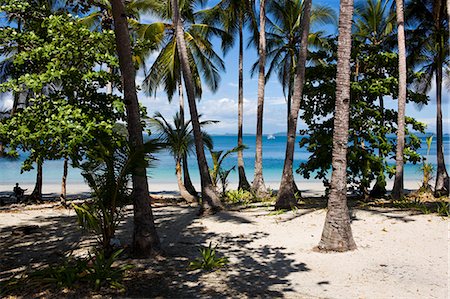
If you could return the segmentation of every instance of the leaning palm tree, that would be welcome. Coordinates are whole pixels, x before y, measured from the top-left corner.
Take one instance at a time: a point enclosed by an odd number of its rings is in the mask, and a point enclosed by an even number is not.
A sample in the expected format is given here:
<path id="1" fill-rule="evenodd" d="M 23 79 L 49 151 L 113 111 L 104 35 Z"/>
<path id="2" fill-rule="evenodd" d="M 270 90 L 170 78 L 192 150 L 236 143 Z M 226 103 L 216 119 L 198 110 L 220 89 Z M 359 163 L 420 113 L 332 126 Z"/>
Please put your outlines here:
<path id="1" fill-rule="evenodd" d="M 404 155 L 403 155 L 405 143 L 405 115 L 407 84 L 406 50 L 405 37 L 403 5 L 403 0 L 396 0 L 397 33 L 398 45 L 399 67 L 399 83 L 398 106 L 398 117 L 396 157 L 396 171 L 394 180 L 394 184 L 392 192 L 392 197 L 397 200 L 403 196 L 404 180 Z"/>
<path id="2" fill-rule="evenodd" d="M 336 100 L 334 118 L 332 159 L 332 173 L 328 203 L 328 208 L 321 238 L 318 248 L 325 251 L 346 251 L 356 249 L 356 245 L 353 239 L 347 203 L 347 154 L 349 122 L 350 82 L 351 71 L 350 66 L 350 56 L 351 52 L 352 36 L 353 0 L 340 0 L 339 26 L 337 74 L 336 77 Z"/>
<path id="3" fill-rule="evenodd" d="M 111 0 L 117 51 L 119 59 L 120 69 L 123 81 L 124 102 L 126 106 L 127 114 L 127 125 L 129 136 L 130 149 L 132 154 L 138 152 L 143 152 L 143 142 L 142 127 L 140 119 L 140 110 L 136 91 L 135 78 L 135 67 L 132 60 L 132 56 L 131 45 L 126 14 L 124 5 L 121 0 Z M 152 207 L 149 203 L 149 192 L 146 171 L 143 160 L 140 166 L 135 168 L 132 173 L 134 220 L 133 243 L 134 253 L 139 256 L 148 256 L 161 251 L 160 242 L 153 219 Z M 141 159 L 144 160 L 143 154 Z"/>
<path id="4" fill-rule="evenodd" d="M 265 92 L 265 74 L 266 52 L 266 34 L 265 30 L 266 16 L 265 9 L 266 11 L 266 0 L 260 0 L 259 9 L 259 35 L 258 48 L 259 64 L 258 87 L 257 115 L 256 136 L 255 166 L 254 167 L 254 178 L 252 184 L 253 191 L 259 196 L 267 196 L 267 189 L 264 182 L 262 158 L 262 145 L 263 123 L 264 94 Z"/>
<path id="5" fill-rule="evenodd" d="M 195 90 L 191 68 L 189 62 L 189 58 L 183 25 L 181 21 L 178 0 L 170 0 L 171 4 L 174 28 L 182 73 L 186 89 L 193 130 L 197 159 L 201 181 L 201 185 L 202 205 L 200 211 L 202 214 L 213 213 L 222 209 L 223 208 L 218 195 L 215 190 L 212 183 L 204 150 L 204 146 L 197 108 L 195 98 Z"/>
<path id="6" fill-rule="evenodd" d="M 243 52 L 244 38 L 243 31 L 246 24 L 253 20 L 253 17 L 250 0 L 222 0 L 212 8 L 203 13 L 205 21 L 209 23 L 211 22 L 220 24 L 228 34 L 234 36 L 237 31 L 239 38 L 239 43 L 238 47 L 239 51 L 238 66 L 238 139 L 237 145 L 240 149 L 237 156 L 238 164 L 238 177 L 239 175 L 238 189 L 250 190 L 250 185 L 246 177 L 243 156 L 243 117 L 244 109 L 243 76 L 243 66 L 244 50 Z"/>
<path id="7" fill-rule="evenodd" d="M 160 52 L 150 68 L 143 82 L 144 90 L 148 95 L 154 95 L 158 88 L 163 88 L 168 97 L 170 103 L 174 95 L 178 91 L 179 101 L 179 112 L 182 123 L 184 120 L 184 100 L 181 68 L 174 28 L 174 24 L 170 20 L 172 16 L 170 7 L 166 5 L 155 6 L 151 1 L 145 1 L 139 0 L 134 2 L 134 6 L 145 12 L 150 11 L 154 13 L 165 21 L 156 22 L 149 24 L 140 24 L 136 26 L 138 36 L 143 40 L 153 40 L 155 36 L 160 36 Z M 196 98 L 201 98 L 203 87 L 207 86 L 211 91 L 215 92 L 218 87 L 220 79 L 220 71 L 224 71 L 224 62 L 215 51 L 210 40 L 214 36 L 218 36 L 223 42 L 223 48 L 227 48 L 231 37 L 223 31 L 205 22 L 196 22 L 198 18 L 193 10 L 192 4 L 196 1 L 187 1 L 180 11 L 185 27 L 185 41 L 186 39 L 190 66 L 194 76 L 193 81 L 195 85 L 195 92 Z M 193 186 L 190 177 L 187 162 L 187 158 L 183 157 L 182 162 L 184 181 L 187 189 L 192 195 L 196 196 L 197 192 Z"/>
<path id="8" fill-rule="evenodd" d="M 419 68 L 423 75 L 421 79 L 416 82 L 416 86 L 419 92 L 427 93 L 430 90 L 434 77 L 436 85 L 436 106 L 437 110 L 436 125 L 437 159 L 437 164 L 435 188 L 435 196 L 449 196 L 449 177 L 446 168 L 444 159 L 443 138 L 442 105 L 442 84 L 445 74 L 442 70 L 450 68 L 449 36 L 448 23 L 450 22 L 447 18 L 446 9 L 449 10 L 444 0 L 414 0 L 407 3 L 406 10 L 406 15 L 408 20 L 408 24 L 411 29 L 408 33 L 409 62 L 414 66 Z"/>

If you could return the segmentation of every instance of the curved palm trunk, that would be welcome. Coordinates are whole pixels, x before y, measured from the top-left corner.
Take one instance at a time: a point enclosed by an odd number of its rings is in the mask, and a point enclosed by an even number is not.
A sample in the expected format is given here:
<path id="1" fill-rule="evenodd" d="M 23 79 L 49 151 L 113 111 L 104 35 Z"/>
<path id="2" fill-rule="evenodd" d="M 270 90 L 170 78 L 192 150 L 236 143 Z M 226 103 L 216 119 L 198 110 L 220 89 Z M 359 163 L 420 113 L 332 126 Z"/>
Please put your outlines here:
<path id="1" fill-rule="evenodd" d="M 443 135 L 442 112 L 442 74 L 443 76 L 442 67 L 442 63 L 437 67 L 436 76 L 436 89 L 437 115 L 436 120 L 437 142 L 437 170 L 435 186 L 435 197 L 445 196 L 449 196 L 449 177 L 445 166 L 443 146 Z M 443 60 L 439 56 L 438 61 L 440 62 Z M 439 51 L 440 54 L 444 51 Z"/>
<path id="2" fill-rule="evenodd" d="M 177 0 L 171 0 L 171 3 L 178 51 L 180 56 L 180 61 L 188 99 L 194 136 L 197 158 L 201 181 L 201 185 L 202 203 L 200 213 L 203 214 L 213 213 L 222 209 L 223 208 L 219 198 L 212 184 L 206 158 L 204 151 L 204 147 L 197 109 L 195 100 L 194 89 L 194 85 L 192 81 L 192 75 L 188 60 L 187 47 L 184 37 L 184 33 L 180 18 Z"/>
<path id="3" fill-rule="evenodd" d="M 187 189 L 185 188 L 182 177 L 182 173 L 181 158 L 177 158 L 179 159 L 176 159 L 176 174 L 178 186 L 180 193 L 180 194 L 184 200 L 185 199 L 188 203 L 193 203 L 197 201 L 196 197 L 195 197 L 189 193 Z"/>
<path id="4" fill-rule="evenodd" d="M 296 187 L 293 175 L 293 163 L 295 148 L 296 135 L 298 116 L 303 95 L 303 90 L 305 75 L 306 61 L 310 20 L 311 4 L 312 0 L 305 0 L 303 4 L 304 6 L 303 16 L 301 21 L 302 35 L 302 42 L 298 62 L 294 79 L 294 93 L 292 99 L 291 108 L 288 112 L 288 124 L 286 149 L 283 172 L 275 206 L 276 209 L 290 209 L 297 204 L 296 193 Z"/>
<path id="5" fill-rule="evenodd" d="M 259 19 L 260 23 L 259 34 L 259 45 L 258 49 L 259 55 L 259 66 L 258 89 L 257 117 L 256 136 L 256 147 L 255 158 L 254 177 L 252 187 L 257 196 L 263 197 L 267 196 L 267 189 L 265 185 L 263 176 L 262 153 L 262 144 L 263 122 L 264 93 L 265 91 L 265 70 L 266 50 L 265 27 L 265 0 L 260 0 L 260 14 Z"/>
<path id="6" fill-rule="evenodd" d="M 114 27 L 117 50 L 124 91 L 124 101 L 126 105 L 128 131 L 131 154 L 138 153 L 142 162 L 137 164 L 142 166 L 135 168 L 132 173 L 134 217 L 133 245 L 134 253 L 138 256 L 146 257 L 161 251 L 160 242 L 155 226 L 150 201 L 146 171 L 144 159 L 143 150 L 143 140 L 139 106 L 136 90 L 135 81 L 135 69 L 132 60 L 132 55 L 126 15 L 124 5 L 121 0 L 111 0 L 114 23 Z"/>
<path id="7" fill-rule="evenodd" d="M 398 123 L 397 136 L 396 159 L 396 171 L 392 193 L 392 197 L 395 199 L 399 199 L 403 196 L 404 188 L 404 159 L 403 155 L 405 143 L 405 117 L 406 95 L 406 78 L 407 74 L 406 61 L 406 51 L 405 42 L 404 23 L 403 0 L 396 0 L 396 11 L 398 31 L 397 35 L 398 39 L 399 65 L 399 84 L 398 107 Z"/>
<path id="8" fill-rule="evenodd" d="M 243 105 L 243 58 L 243 16 L 240 16 L 239 23 L 239 58 L 238 91 L 238 146 L 243 146 L 243 112 L 244 114 Z M 238 189 L 250 190 L 250 185 L 246 177 L 243 156 L 243 150 L 238 150 L 238 172 L 239 178 Z"/>
<path id="9" fill-rule="evenodd" d="M 198 198 L 198 194 L 193 185 L 190 176 L 187 161 L 187 156 L 185 153 L 182 158 L 182 164 L 183 172 L 182 170 L 183 176 L 184 186 L 191 196 L 194 196 L 197 200 Z M 183 86 L 181 82 L 181 80 L 178 85 L 179 97 L 179 103 L 180 119 L 182 124 L 186 123 L 185 122 L 184 102 L 183 91 Z"/>
<path id="10" fill-rule="evenodd" d="M 350 91 L 350 79 L 351 73 L 350 66 L 351 42 L 351 32 L 353 12 L 353 0 L 341 0 L 340 5 L 338 49 L 338 57 L 336 83 L 336 99 L 334 121 L 332 158 L 332 173 L 328 203 L 328 208 L 324 226 L 320 242 L 318 248 L 325 251 L 346 251 L 356 249 L 356 245 L 353 239 L 347 202 L 347 177 L 346 173 L 347 165 L 347 156 L 349 117 Z"/>
<path id="11" fill-rule="evenodd" d="M 60 200 L 62 205 L 65 206 L 66 206 L 66 202 L 67 188 L 66 189 L 68 170 L 68 157 L 64 158 L 63 169 L 63 173 L 61 187 L 61 191 Z"/>

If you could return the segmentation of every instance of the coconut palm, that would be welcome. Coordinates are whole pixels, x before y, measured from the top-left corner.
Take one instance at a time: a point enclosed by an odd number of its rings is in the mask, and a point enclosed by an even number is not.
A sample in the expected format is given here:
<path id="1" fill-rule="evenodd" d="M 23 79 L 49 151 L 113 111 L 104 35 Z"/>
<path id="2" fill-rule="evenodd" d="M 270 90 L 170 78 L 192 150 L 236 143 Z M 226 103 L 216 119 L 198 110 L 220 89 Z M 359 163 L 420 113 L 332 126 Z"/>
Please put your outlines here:
<path id="1" fill-rule="evenodd" d="M 254 167 L 254 178 L 252 184 L 253 191 L 259 196 L 267 196 L 267 189 L 265 185 L 263 176 L 262 153 L 262 144 L 263 122 L 264 95 L 265 91 L 265 74 L 266 52 L 266 31 L 265 27 L 266 19 L 266 0 L 260 0 L 259 7 L 259 23 L 258 48 L 259 64 L 258 87 L 257 115 L 256 136 L 255 166 Z"/>
<path id="2" fill-rule="evenodd" d="M 127 114 L 127 126 L 129 135 L 130 149 L 132 154 L 136 152 L 143 152 L 143 142 L 142 127 L 140 117 L 140 110 L 136 91 L 135 78 L 135 68 L 132 59 L 131 45 L 126 14 L 124 5 L 121 0 L 111 0 L 117 51 L 119 59 L 120 69 L 123 81 L 124 102 L 126 106 Z M 143 160 L 140 166 L 135 168 L 132 174 L 134 217 L 133 246 L 135 254 L 139 256 L 148 256 L 161 250 L 159 238 L 154 223 L 152 209 L 149 203 L 149 192 L 146 171 Z M 144 159 L 143 155 L 140 159 Z"/>
<path id="3" fill-rule="evenodd" d="M 398 119 L 397 136 L 396 159 L 396 171 L 394 180 L 394 184 L 392 192 L 392 197 L 397 200 L 403 196 L 404 180 L 404 157 L 403 155 L 405 143 L 405 116 L 407 81 L 406 52 L 404 23 L 403 0 L 396 0 L 397 35 L 398 43 L 399 69 L 399 83 L 398 106 Z"/>
<path id="4" fill-rule="evenodd" d="M 238 174 L 239 178 L 238 189 L 250 190 L 250 186 L 245 173 L 245 169 L 243 157 L 243 114 L 244 110 L 243 75 L 243 63 L 244 53 L 243 49 L 244 41 L 244 28 L 247 23 L 251 24 L 254 19 L 251 1 L 247 0 L 222 0 L 214 6 L 214 7 L 203 13 L 205 22 L 219 23 L 229 35 L 233 36 L 238 32 L 239 41 L 238 50 L 239 48 L 238 69 L 238 141 L 237 145 L 240 149 L 237 156 L 238 162 Z"/>
<path id="5" fill-rule="evenodd" d="M 299 193 L 296 185 L 294 179 L 292 167 L 299 109 L 301 102 L 304 78 L 304 69 L 306 61 L 307 46 L 309 42 L 317 46 L 323 46 L 325 43 L 321 36 L 321 32 L 309 33 L 310 20 L 314 23 L 332 23 L 334 19 L 334 15 L 333 11 L 325 7 L 317 7 L 311 12 L 311 2 L 307 1 L 293 0 L 280 0 L 271 2 L 268 4 L 269 11 L 275 21 L 272 21 L 268 18 L 269 29 L 267 35 L 267 44 L 268 50 L 267 57 L 271 62 L 266 76 L 266 80 L 270 77 L 273 72 L 277 71 L 280 82 L 282 84 L 285 95 L 287 94 L 288 130 L 288 135 L 286 147 L 286 154 L 280 188 L 278 193 L 276 207 L 282 209 L 289 208 L 296 204 L 295 194 Z M 257 67 L 255 63 L 253 71 Z M 295 97 L 292 103 L 293 94 Z M 302 40 L 306 41 L 302 44 Z"/>
<path id="6" fill-rule="evenodd" d="M 187 94 L 191 117 L 197 158 L 201 181 L 202 207 L 201 205 L 200 213 L 213 213 L 223 208 L 218 195 L 212 183 L 204 150 L 204 145 L 195 98 L 195 89 L 192 72 L 190 67 L 188 50 L 185 38 L 185 33 L 182 22 L 181 23 L 180 11 L 178 4 L 178 0 L 170 0 L 171 4 L 174 27 L 181 68 Z"/>
<path id="7" fill-rule="evenodd" d="M 430 91 L 434 76 L 436 87 L 436 106 L 437 110 L 436 125 L 437 159 L 437 164 L 435 190 L 435 196 L 440 196 L 449 195 L 449 177 L 445 166 L 443 144 L 442 103 L 442 83 L 444 78 L 447 74 L 442 70 L 450 68 L 448 19 L 447 18 L 445 1 L 437 0 L 413 0 L 408 2 L 406 9 L 406 13 L 408 24 L 412 29 L 408 32 L 409 61 L 414 67 L 418 67 L 423 74 L 422 78 L 415 83 L 418 91 L 425 93 Z"/>
<path id="8" fill-rule="evenodd" d="M 318 248 L 325 251 L 346 251 L 355 249 L 356 245 L 353 239 L 347 203 L 347 152 L 348 140 L 349 118 L 350 90 L 350 78 L 351 74 L 350 63 L 352 36 L 353 0 L 340 0 L 339 27 L 337 73 L 336 78 L 336 100 L 334 118 L 332 159 L 332 173 L 328 203 L 328 208 L 321 238 Z"/>

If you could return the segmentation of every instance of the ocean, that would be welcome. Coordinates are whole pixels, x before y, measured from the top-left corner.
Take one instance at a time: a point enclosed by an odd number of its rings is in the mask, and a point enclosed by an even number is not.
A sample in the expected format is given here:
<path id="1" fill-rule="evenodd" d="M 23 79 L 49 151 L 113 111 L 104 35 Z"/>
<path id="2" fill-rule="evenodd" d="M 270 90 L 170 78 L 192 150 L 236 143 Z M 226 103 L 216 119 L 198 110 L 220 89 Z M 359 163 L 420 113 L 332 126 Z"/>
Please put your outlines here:
<path id="1" fill-rule="evenodd" d="M 264 177 L 266 182 L 280 182 L 284 159 L 286 136 L 276 136 L 275 139 L 269 139 L 264 135 L 263 142 L 263 167 Z M 21 153 L 20 157 L 14 160 L 6 158 L 0 158 L 0 185 L 8 185 L 12 186 L 17 182 L 24 185 L 32 185 L 35 181 L 36 174 L 35 170 L 21 173 L 21 165 L 26 157 L 26 153 Z M 176 184 L 176 179 L 174 171 L 174 160 L 167 151 L 161 151 L 154 156 L 157 158 L 153 168 L 148 168 L 149 182 L 156 184 L 160 183 L 169 184 Z M 63 168 L 63 163 L 61 159 L 54 161 L 45 161 L 43 169 L 44 184 L 60 184 Z M 247 177 L 250 182 L 253 176 L 255 141 L 255 136 L 244 136 L 244 144 L 249 148 L 244 151 L 244 160 Z M 229 150 L 237 144 L 237 136 L 229 135 L 222 136 L 213 136 L 214 150 Z M 409 163 L 405 165 L 405 180 L 415 180 L 420 181 L 422 175 L 420 169 L 420 164 L 413 165 Z M 300 148 L 297 144 L 296 148 L 294 164 L 294 171 L 303 162 L 307 161 L 310 155 L 305 148 Z M 199 183 L 199 177 L 197 164 L 193 153 L 189 158 L 188 162 L 191 176 L 194 183 Z M 70 168 L 68 176 L 68 184 L 79 184 L 84 182 L 79 169 Z M 450 170 L 449 160 L 450 156 L 450 139 L 447 134 L 444 138 L 444 146 L 446 159 L 447 169 Z M 223 167 L 227 169 L 232 167 L 237 164 L 236 154 L 232 154 L 223 162 Z M 434 138 L 431 148 L 428 161 L 436 166 L 436 138 Z M 229 180 L 231 184 L 237 183 L 238 179 L 237 171 L 230 173 Z M 422 142 L 422 146 L 418 153 L 425 156 L 427 147 L 425 138 L 421 138 Z M 300 182 L 305 180 L 301 175 L 295 174 L 296 181 Z M 209 153 L 205 153 L 209 159 L 209 166 L 212 166 Z M 298 143 L 302 137 L 298 137 L 297 139 Z M 389 162 L 394 165 L 394 159 Z M 316 181 L 313 178 L 309 181 Z"/>

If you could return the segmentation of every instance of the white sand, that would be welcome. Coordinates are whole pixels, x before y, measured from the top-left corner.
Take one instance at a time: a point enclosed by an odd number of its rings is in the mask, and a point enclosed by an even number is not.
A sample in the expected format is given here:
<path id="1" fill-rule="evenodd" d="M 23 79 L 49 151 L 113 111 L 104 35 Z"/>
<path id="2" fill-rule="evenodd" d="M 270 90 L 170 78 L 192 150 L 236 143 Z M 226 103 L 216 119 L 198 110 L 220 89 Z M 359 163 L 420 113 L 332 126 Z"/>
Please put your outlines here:
<path id="1" fill-rule="evenodd" d="M 168 281 L 176 288 L 185 286 L 183 290 L 198 289 L 204 294 L 220 294 L 237 298 L 268 297 L 307 298 L 448 298 L 449 260 L 448 236 L 449 230 L 448 221 L 435 215 L 410 215 L 407 211 L 397 212 L 390 210 L 353 210 L 352 230 L 358 249 L 348 253 L 319 253 L 312 250 L 319 242 L 325 216 L 325 210 L 300 210 L 279 215 L 270 215 L 271 207 L 261 207 L 238 212 L 224 212 L 205 218 L 196 218 L 196 208 L 172 206 L 154 208 L 162 243 L 167 252 L 176 256 L 195 254 L 197 245 L 212 243 L 218 246 L 217 251 L 230 259 L 229 267 L 220 271 L 204 274 L 194 274 L 179 272 L 175 277 L 168 276 Z M 39 209 L 0 213 L 0 237 L 5 237 L 7 227 L 34 224 L 44 227 L 48 224 L 45 219 L 53 219 L 57 216 L 73 216 L 73 210 Z M 68 221 L 76 221 L 72 218 L 64 218 L 64 225 L 75 228 Z M 21 246 L 15 245 L 14 250 L 20 250 Z M 0 246 L 1 251 L 11 250 Z M 177 263 L 171 257 L 168 262 Z M 153 264 L 149 261 L 147 267 Z"/>

